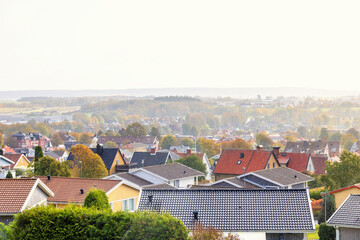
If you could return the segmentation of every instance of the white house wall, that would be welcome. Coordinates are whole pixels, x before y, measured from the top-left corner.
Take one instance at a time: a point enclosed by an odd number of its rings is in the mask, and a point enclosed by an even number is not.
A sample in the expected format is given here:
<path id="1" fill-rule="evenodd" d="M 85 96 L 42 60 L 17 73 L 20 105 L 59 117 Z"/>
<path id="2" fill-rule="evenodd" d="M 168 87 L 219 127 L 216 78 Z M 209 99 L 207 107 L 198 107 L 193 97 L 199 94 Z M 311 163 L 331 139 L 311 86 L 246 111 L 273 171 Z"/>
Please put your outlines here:
<path id="1" fill-rule="evenodd" d="M 225 238 L 229 234 L 240 237 L 241 240 L 266 240 L 266 233 L 264 232 L 238 232 L 234 233 L 228 232 L 224 232 L 223 235 Z"/>
<path id="2" fill-rule="evenodd" d="M 144 171 L 140 171 L 142 170 L 134 172 L 130 173 L 132 174 L 148 181 L 154 184 L 161 184 L 165 182 L 164 180 L 148 173 Z"/>
<path id="3" fill-rule="evenodd" d="M 190 185 L 194 185 L 195 181 L 194 182 L 194 177 L 190 177 L 192 178 L 182 179 L 180 180 L 179 184 L 179 188 L 187 188 L 189 184 Z"/>

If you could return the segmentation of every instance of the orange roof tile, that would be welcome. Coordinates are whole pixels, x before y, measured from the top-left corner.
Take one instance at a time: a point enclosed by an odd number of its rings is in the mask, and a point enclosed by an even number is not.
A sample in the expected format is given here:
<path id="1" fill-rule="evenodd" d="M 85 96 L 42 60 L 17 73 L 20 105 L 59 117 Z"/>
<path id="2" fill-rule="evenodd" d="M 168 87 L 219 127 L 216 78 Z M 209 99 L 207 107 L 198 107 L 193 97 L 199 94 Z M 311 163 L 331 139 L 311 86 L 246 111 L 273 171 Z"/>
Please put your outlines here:
<path id="1" fill-rule="evenodd" d="M 86 195 L 90 189 L 95 188 L 103 190 L 107 192 L 121 182 L 121 180 L 107 180 L 103 179 L 81 178 L 55 177 L 51 176 L 50 180 L 46 177 L 41 176 L 37 178 L 39 178 L 54 192 L 55 196 L 48 198 L 48 202 L 61 202 L 66 203 L 70 202 L 75 203 L 83 203 L 84 199 L 85 199 Z M 84 194 L 81 194 L 80 189 L 84 190 Z"/>
<path id="2" fill-rule="evenodd" d="M 277 157 L 279 162 L 282 163 L 286 163 L 288 168 L 290 168 L 299 172 L 303 172 L 307 170 L 307 167 L 310 155 L 309 153 L 287 153 L 283 152 Z"/>

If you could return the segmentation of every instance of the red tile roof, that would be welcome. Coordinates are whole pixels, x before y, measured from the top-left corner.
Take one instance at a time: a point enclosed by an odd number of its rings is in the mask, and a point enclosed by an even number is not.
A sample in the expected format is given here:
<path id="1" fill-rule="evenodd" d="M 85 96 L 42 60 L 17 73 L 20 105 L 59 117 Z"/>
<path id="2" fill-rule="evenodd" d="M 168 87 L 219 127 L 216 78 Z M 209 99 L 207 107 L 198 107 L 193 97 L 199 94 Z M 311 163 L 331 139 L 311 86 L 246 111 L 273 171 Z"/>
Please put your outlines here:
<path id="1" fill-rule="evenodd" d="M 22 155 L 23 154 L 17 154 L 19 153 L 14 154 L 10 153 L 6 153 L 5 155 L 4 153 L 4 157 L 5 157 L 13 161 L 15 163 L 11 165 L 10 168 L 14 168 L 14 167 L 17 163 L 17 162 L 20 158 Z"/>
<path id="2" fill-rule="evenodd" d="M 222 153 L 214 170 L 214 173 L 223 174 L 244 174 L 244 167 L 246 173 L 265 169 L 267 163 L 273 151 L 251 150 L 229 149 L 224 149 Z M 243 154 L 243 158 L 241 158 L 241 154 Z"/>
<path id="3" fill-rule="evenodd" d="M 282 163 L 286 163 L 286 165 L 287 167 L 297 171 L 299 172 L 303 172 L 307 170 L 308 161 L 309 161 L 310 154 L 306 153 L 279 153 L 281 154 L 277 157 L 279 162 Z"/>
<path id="4" fill-rule="evenodd" d="M 0 213 L 17 213 L 21 211 L 37 179 L 8 179 L 0 179 Z"/>
<path id="5" fill-rule="evenodd" d="M 49 181 L 46 177 L 39 177 L 54 193 L 56 196 L 48 198 L 48 202 L 53 202 L 70 203 L 68 202 L 77 203 L 83 203 L 87 193 L 90 189 L 95 188 L 103 190 L 107 192 L 121 182 L 120 180 L 107 180 L 103 179 L 81 178 L 54 177 L 52 176 Z M 84 194 L 81 194 L 80 189 L 84 189 Z"/>
<path id="6" fill-rule="evenodd" d="M 4 149 L 4 153 L 16 153 L 14 149 L 7 146 L 4 146 L 3 151 Z"/>
<path id="7" fill-rule="evenodd" d="M 323 175 L 327 174 L 325 172 L 326 163 L 328 159 L 329 158 L 325 155 L 313 155 L 311 156 L 314 166 L 315 170 L 315 174 L 319 174 Z"/>

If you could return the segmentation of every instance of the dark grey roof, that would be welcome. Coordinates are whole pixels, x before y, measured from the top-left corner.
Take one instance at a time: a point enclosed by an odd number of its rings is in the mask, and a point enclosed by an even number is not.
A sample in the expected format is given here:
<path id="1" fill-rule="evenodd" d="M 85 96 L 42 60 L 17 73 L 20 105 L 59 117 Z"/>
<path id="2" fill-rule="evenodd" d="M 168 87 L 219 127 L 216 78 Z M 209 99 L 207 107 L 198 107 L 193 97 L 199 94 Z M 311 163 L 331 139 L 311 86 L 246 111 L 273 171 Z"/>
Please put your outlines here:
<path id="1" fill-rule="evenodd" d="M 163 149 L 158 151 L 159 152 L 169 152 L 170 156 L 172 160 L 176 161 L 182 158 L 181 156 L 167 149 Z"/>
<path id="2" fill-rule="evenodd" d="M 337 225 L 360 227 L 360 195 L 355 195 L 351 194 L 345 201 L 330 218 L 327 222 L 330 225 Z"/>
<path id="3" fill-rule="evenodd" d="M 55 159 L 59 158 L 59 155 L 57 154 L 53 151 L 45 151 L 44 154 L 46 156 L 52 157 L 53 158 L 57 158 Z"/>
<path id="4" fill-rule="evenodd" d="M 118 148 L 102 148 L 102 150 L 98 152 L 97 149 L 98 148 L 90 148 L 93 152 L 94 153 L 99 155 L 103 161 L 107 169 L 110 170 L 116 155 L 119 150 Z M 74 160 L 72 154 L 71 151 L 67 159 L 68 160 Z"/>
<path id="5" fill-rule="evenodd" d="M 228 178 L 220 180 L 211 184 L 209 184 L 209 186 L 222 187 L 234 187 L 238 188 L 255 189 L 261 189 L 261 188 L 248 182 L 245 183 L 245 181 L 236 177 L 230 177 L 232 178 Z"/>
<path id="6" fill-rule="evenodd" d="M 113 175 L 115 175 L 120 177 L 126 180 L 139 186 L 153 185 L 152 184 L 152 183 L 146 180 L 135 175 L 133 175 L 129 173 L 117 173 Z"/>
<path id="7" fill-rule="evenodd" d="M 187 228 L 191 228 L 194 223 L 193 212 L 198 210 L 198 221 L 205 225 L 210 225 L 215 228 L 222 231 L 232 231 L 284 232 L 289 232 L 293 231 L 302 232 L 313 232 L 315 228 L 313 221 L 309 200 L 309 196 L 306 189 L 275 190 L 238 190 L 210 189 L 202 190 L 198 189 L 180 190 L 151 190 L 143 189 L 139 205 L 139 210 L 146 210 L 165 211 L 182 220 Z M 149 195 L 152 195 L 152 203 L 149 202 Z"/>
<path id="8" fill-rule="evenodd" d="M 270 180 L 278 183 L 282 185 L 292 185 L 297 183 L 306 182 L 314 180 L 315 179 L 307 175 L 294 170 L 286 167 L 279 167 L 281 168 L 276 168 L 257 171 L 249 173 L 247 174 L 252 175 L 257 175 Z"/>
<path id="9" fill-rule="evenodd" d="M 138 167 L 144 167 L 158 165 L 165 164 L 167 161 L 169 157 L 169 153 L 167 152 L 156 152 L 155 154 L 151 154 L 151 152 L 134 152 L 130 162 L 132 164 L 137 164 Z"/>
<path id="10" fill-rule="evenodd" d="M 168 180 L 171 180 L 185 178 L 199 176 L 201 176 L 205 175 L 201 172 L 191 168 L 179 163 L 172 163 L 168 164 L 165 164 L 140 168 L 155 174 Z M 135 169 L 132 171 L 130 171 L 130 173 L 134 171 L 139 171 L 139 169 Z"/>

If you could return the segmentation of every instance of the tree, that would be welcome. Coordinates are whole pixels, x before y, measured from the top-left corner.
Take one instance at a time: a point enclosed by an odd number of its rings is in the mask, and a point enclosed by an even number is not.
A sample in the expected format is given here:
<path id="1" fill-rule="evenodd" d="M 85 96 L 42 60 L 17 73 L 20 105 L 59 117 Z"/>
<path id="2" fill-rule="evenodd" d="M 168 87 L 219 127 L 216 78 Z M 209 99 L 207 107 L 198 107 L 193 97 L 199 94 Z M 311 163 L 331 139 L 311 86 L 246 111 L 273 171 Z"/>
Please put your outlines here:
<path id="1" fill-rule="evenodd" d="M 162 149 L 168 149 L 171 147 L 169 146 L 173 146 L 177 145 L 177 138 L 176 140 L 175 136 L 171 135 L 167 135 L 163 137 L 161 141 L 160 145 Z"/>
<path id="2" fill-rule="evenodd" d="M 64 140 L 63 139 L 59 133 L 54 133 L 56 134 L 53 134 L 51 141 L 51 143 L 54 145 L 52 146 L 57 146 L 63 144 L 64 144 Z"/>
<path id="3" fill-rule="evenodd" d="M 89 208 L 93 208 L 99 210 L 106 210 L 110 209 L 109 201 L 105 191 L 98 189 L 91 189 L 87 194 L 84 200 L 84 207 Z"/>
<path id="4" fill-rule="evenodd" d="M 67 161 L 65 161 L 61 163 L 54 158 L 47 156 L 46 156 L 39 159 L 36 165 L 36 167 L 35 172 L 34 170 L 35 175 L 42 176 L 48 176 L 46 175 L 57 176 L 69 177 L 71 176 L 70 172 L 70 168 Z"/>
<path id="5" fill-rule="evenodd" d="M 117 148 L 117 144 L 116 143 L 111 141 L 107 141 L 106 143 L 105 141 L 104 147 L 107 148 Z"/>
<path id="6" fill-rule="evenodd" d="M 71 150 L 71 154 L 73 155 L 72 172 L 72 176 L 76 177 L 80 177 L 81 172 L 82 170 L 82 177 L 87 178 L 102 178 L 108 175 L 108 172 L 101 158 L 98 154 L 93 153 L 91 149 L 82 144 L 78 144 L 74 146 L 73 146 Z"/>
<path id="7" fill-rule="evenodd" d="M 238 138 L 233 141 L 225 142 L 221 143 L 222 150 L 223 149 L 237 149 L 250 150 L 252 149 L 251 145 L 243 140 L 244 139 Z"/>
<path id="8" fill-rule="evenodd" d="M 297 129 L 297 133 L 303 138 L 305 138 L 307 135 L 307 131 L 306 127 L 302 126 L 299 126 Z"/>
<path id="9" fill-rule="evenodd" d="M 340 156 L 340 161 L 331 163 L 327 162 L 325 170 L 327 174 L 322 176 L 321 175 L 321 180 L 329 190 L 333 190 L 353 185 L 360 182 L 360 157 L 345 150 Z"/>
<path id="10" fill-rule="evenodd" d="M 150 132 L 150 136 L 152 136 L 156 137 L 160 140 L 161 139 L 161 135 L 158 128 L 154 127 L 152 127 Z"/>
<path id="11" fill-rule="evenodd" d="M 268 134 L 264 132 L 259 132 L 261 133 L 257 133 L 255 137 L 255 141 L 257 145 L 262 145 L 265 150 L 270 150 L 272 149 L 273 141 L 269 138 Z"/>
<path id="12" fill-rule="evenodd" d="M 10 170 L 7 172 L 6 178 L 13 178 L 13 176 Z"/>
<path id="13" fill-rule="evenodd" d="M 190 138 L 184 138 L 181 140 L 181 144 L 184 146 L 187 146 L 191 148 L 195 147 L 194 146 L 194 141 Z"/>
<path id="14" fill-rule="evenodd" d="M 330 194 L 326 194 L 323 196 L 323 200 L 321 204 L 321 210 L 318 216 L 318 220 L 319 224 L 326 222 L 332 215 L 336 210 L 335 203 L 335 201 L 332 195 Z M 325 217 L 325 201 L 326 203 L 326 220 Z M 326 202 L 325 200 L 326 198 Z"/>
<path id="15" fill-rule="evenodd" d="M 214 141 L 210 139 L 200 138 L 199 141 L 199 143 L 198 145 L 197 143 L 197 148 L 199 144 L 200 145 L 201 152 L 206 153 L 209 159 L 210 158 L 220 153 L 220 144 L 215 143 Z"/>
<path id="16" fill-rule="evenodd" d="M 287 142 L 296 142 L 298 138 L 298 134 L 295 132 L 287 131 L 285 134 L 285 138 Z"/>
<path id="17" fill-rule="evenodd" d="M 336 229 L 334 227 L 326 225 L 326 223 L 321 223 L 319 227 L 318 235 L 320 240 L 335 240 L 336 236 Z"/>
<path id="18" fill-rule="evenodd" d="M 40 146 L 36 146 L 35 149 L 34 165 L 34 170 L 35 172 L 37 168 L 37 164 L 38 160 L 44 156 L 43 153 L 42 147 Z"/>
<path id="19" fill-rule="evenodd" d="M 182 126 L 182 133 L 185 135 L 191 135 L 192 125 L 189 123 L 184 123 Z"/>
<path id="20" fill-rule="evenodd" d="M 329 136 L 329 132 L 328 132 L 327 128 L 321 128 L 319 138 L 320 139 L 323 141 L 324 141 L 328 140 Z"/>
<path id="21" fill-rule="evenodd" d="M 359 139 L 360 138 L 360 134 L 359 131 L 358 131 L 354 128 L 350 128 L 347 132 L 348 134 L 352 134 L 356 139 Z"/>
<path id="22" fill-rule="evenodd" d="M 346 134 L 342 135 L 341 140 L 341 144 L 342 148 L 346 150 L 350 150 L 351 146 L 356 142 L 356 138 L 351 134 L 347 133 L 349 134 Z"/>
<path id="23" fill-rule="evenodd" d="M 127 126 L 126 131 L 126 135 L 132 137 L 137 137 L 146 136 L 146 131 L 143 125 L 142 126 L 139 122 L 135 122 Z"/>
<path id="24" fill-rule="evenodd" d="M 4 137 L 2 132 L 0 132 L 0 146 L 4 145 Z"/>
<path id="25" fill-rule="evenodd" d="M 336 132 L 334 133 L 330 136 L 329 140 L 334 141 L 341 141 L 342 134 L 340 132 Z"/>
<path id="26" fill-rule="evenodd" d="M 208 174 L 207 173 L 205 164 L 204 164 L 199 156 L 195 154 L 190 155 L 192 156 L 188 156 L 184 158 L 178 160 L 177 162 L 178 162 L 189 167 L 199 171 L 205 174 L 204 175 Z"/>
<path id="27" fill-rule="evenodd" d="M 80 143 L 87 144 L 89 144 L 93 141 L 92 140 L 91 136 L 87 133 L 82 133 L 79 138 Z"/>

